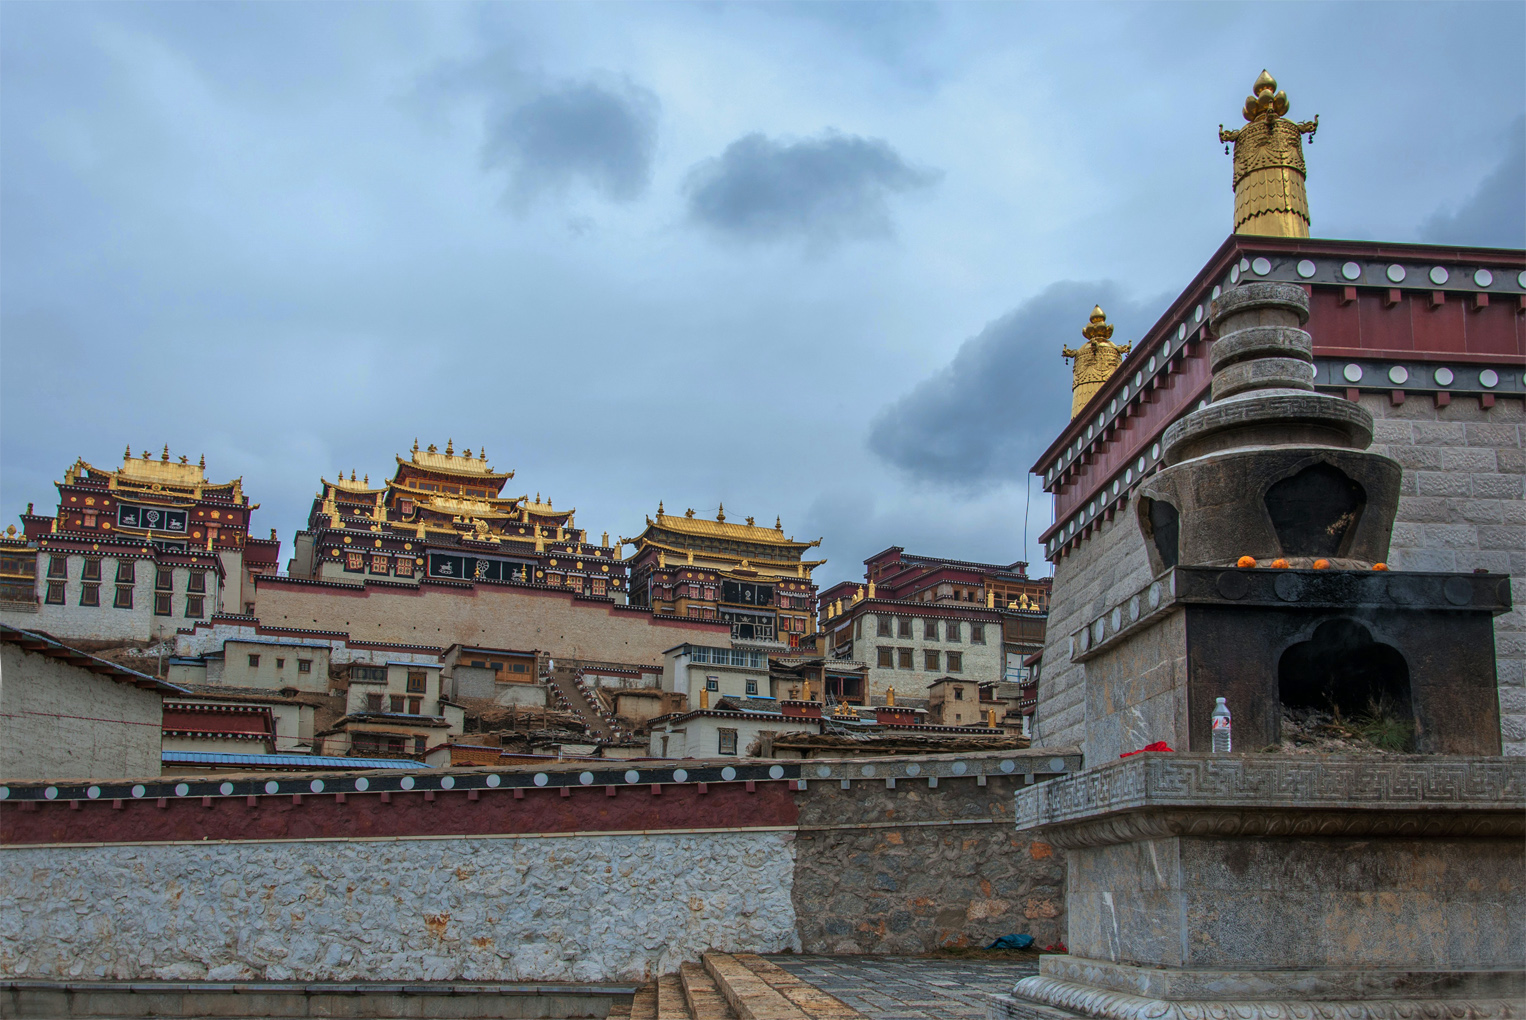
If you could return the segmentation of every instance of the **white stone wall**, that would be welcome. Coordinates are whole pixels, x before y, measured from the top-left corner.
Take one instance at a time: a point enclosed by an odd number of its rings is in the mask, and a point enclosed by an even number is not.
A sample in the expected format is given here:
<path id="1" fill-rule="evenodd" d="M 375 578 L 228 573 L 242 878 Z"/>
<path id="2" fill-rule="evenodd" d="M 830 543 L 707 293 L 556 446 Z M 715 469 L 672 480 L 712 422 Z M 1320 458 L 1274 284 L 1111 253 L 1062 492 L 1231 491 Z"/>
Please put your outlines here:
<path id="1" fill-rule="evenodd" d="M 99 586 L 100 606 L 80 606 L 84 555 L 69 555 L 64 604 L 50 604 L 45 601 L 49 582 L 47 575 L 51 554 L 43 550 L 37 557 L 37 613 L 0 612 L 0 622 L 28 630 L 40 631 L 61 640 L 143 642 L 172 637 L 179 628 L 191 626 L 199 619 L 208 619 L 217 609 L 220 596 L 217 572 L 204 568 L 205 584 L 201 617 L 185 617 L 189 568 L 173 567 L 174 582 L 170 616 L 159 616 L 154 613 L 157 568 L 151 559 L 135 559 L 133 607 L 115 608 L 117 558 L 103 556 Z"/>
<path id="2" fill-rule="evenodd" d="M 645 980 L 710 950 L 766 952 L 801 949 L 791 897 L 795 850 L 793 833 L 734 833 L 532 838 L 478 838 L 204 844 L 158 844 L 54 848 L 6 847 L 0 856 L 0 976 L 37 979 L 489 980 Z"/>
<path id="3" fill-rule="evenodd" d="M 1376 418 L 1373 451 L 1391 456 L 1405 468 L 1389 559 L 1394 569 L 1464 571 L 1483 568 L 1511 575 L 1515 609 L 1494 619 L 1503 747 L 1506 754 L 1526 754 L 1526 584 L 1526 451 L 1526 407 L 1521 399 L 1503 396 L 1488 410 L 1474 397 L 1459 397 L 1442 409 L 1424 396 L 1413 396 L 1397 407 L 1383 394 L 1363 394 L 1362 403 Z"/>
<path id="4" fill-rule="evenodd" d="M 257 641 L 228 641 L 223 645 L 224 661 L 221 682 L 233 686 L 276 690 L 290 688 L 316 693 L 328 693 L 330 648 L 326 645 L 296 642 L 282 642 L 264 639 Z M 258 665 L 250 665 L 250 655 L 258 656 Z M 309 664 L 307 672 L 302 672 L 300 665 L 303 661 Z"/>
<path id="5" fill-rule="evenodd" d="M 929 686 L 945 675 L 977 682 L 1001 680 L 1005 674 L 1001 624 L 993 622 L 984 623 L 984 643 L 971 642 L 971 621 L 960 620 L 960 639 L 954 642 L 946 638 L 948 619 L 916 616 L 913 609 L 903 613 L 889 614 L 892 633 L 889 637 L 878 636 L 878 613 L 864 613 L 854 624 L 853 657 L 869 666 L 867 684 L 871 701 L 882 703 L 888 688 L 895 688 L 898 704 L 910 698 L 925 702 L 930 697 Z M 913 648 L 913 667 L 909 669 L 879 667 L 878 650 L 882 646 L 894 649 Z M 962 653 L 961 669 L 957 674 L 947 670 L 947 654 L 940 654 L 938 671 L 926 670 L 924 650 Z M 925 623 L 928 619 L 938 623 L 938 639 L 925 638 Z M 900 619 L 912 620 L 911 638 L 898 637 Z"/>
<path id="6" fill-rule="evenodd" d="M 142 689 L 9 644 L 0 646 L 0 776 L 9 779 L 114 778 L 159 776 L 163 696 L 157 691 Z"/>

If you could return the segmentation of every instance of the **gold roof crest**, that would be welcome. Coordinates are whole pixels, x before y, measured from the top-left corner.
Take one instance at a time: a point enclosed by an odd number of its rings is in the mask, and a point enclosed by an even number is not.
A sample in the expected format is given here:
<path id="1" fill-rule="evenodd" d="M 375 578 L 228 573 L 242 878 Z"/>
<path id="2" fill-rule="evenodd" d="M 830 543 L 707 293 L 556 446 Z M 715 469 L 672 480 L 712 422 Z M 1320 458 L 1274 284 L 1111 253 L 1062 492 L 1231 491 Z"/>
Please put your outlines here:
<path id="1" fill-rule="evenodd" d="M 1296 122 L 1285 118 L 1291 106 L 1286 92 L 1278 89 L 1276 80 L 1264 69 L 1254 83 L 1252 95 L 1247 97 L 1241 112 L 1247 126 L 1230 131 L 1219 125 L 1219 140 L 1234 151 L 1233 187 L 1235 192 L 1234 232 L 1273 236 L 1308 237 L 1311 220 L 1305 187 L 1306 169 L 1302 149 L 1302 135 L 1309 134 L 1311 144 L 1318 125 L 1318 115 L 1310 122 Z"/>
<path id="2" fill-rule="evenodd" d="M 1091 398 L 1121 365 L 1124 356 L 1130 352 L 1132 345 L 1118 345 L 1111 342 L 1115 327 L 1107 322 L 1105 313 L 1098 304 L 1092 311 L 1088 324 L 1080 331 L 1087 342 L 1078 349 L 1062 348 L 1062 357 L 1068 360 L 1074 358 L 1072 419 L 1079 415 Z"/>

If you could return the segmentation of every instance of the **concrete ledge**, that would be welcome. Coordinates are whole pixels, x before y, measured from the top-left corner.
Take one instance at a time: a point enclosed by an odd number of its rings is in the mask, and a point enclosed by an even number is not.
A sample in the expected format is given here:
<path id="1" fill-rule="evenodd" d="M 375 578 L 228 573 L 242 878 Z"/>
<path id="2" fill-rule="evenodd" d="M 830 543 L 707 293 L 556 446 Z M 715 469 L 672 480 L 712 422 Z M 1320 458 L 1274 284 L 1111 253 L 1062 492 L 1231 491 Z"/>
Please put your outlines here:
<path id="1" fill-rule="evenodd" d="M 638 987 L 632 984 L 416 982 L 250 982 L 102 981 L 68 982 L 11 980 L 0 983 L 0 1015 L 19 1018 L 102 1017 L 286 1017 L 427 1018 L 431 1020 L 476 1020 L 483 1017 L 522 1020 L 577 1017 L 601 1018 Z"/>
<path id="2" fill-rule="evenodd" d="M 1510 1020 L 1523 1014 L 1517 1000 L 1445 998 L 1428 999 L 1300 1000 L 1213 1000 L 1171 1001 L 1120 993 L 1041 976 L 1022 979 L 1014 988 L 1012 997 L 994 1000 L 987 1015 L 1035 1020 L 1046 1015 L 1025 1011 L 1035 1004 L 1109 1020 L 1224 1020 L 1227 1016 L 1239 1020 L 1460 1020 Z M 990 1012 L 1003 1006 L 1010 1001 L 1014 1012 Z"/>

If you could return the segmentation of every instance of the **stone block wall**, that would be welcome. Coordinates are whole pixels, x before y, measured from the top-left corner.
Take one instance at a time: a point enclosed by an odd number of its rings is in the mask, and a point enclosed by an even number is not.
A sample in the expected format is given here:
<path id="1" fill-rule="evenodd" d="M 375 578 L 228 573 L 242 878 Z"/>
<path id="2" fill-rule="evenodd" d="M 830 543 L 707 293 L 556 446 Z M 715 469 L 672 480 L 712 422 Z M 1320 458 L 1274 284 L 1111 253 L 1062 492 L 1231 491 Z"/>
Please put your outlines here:
<path id="1" fill-rule="evenodd" d="M 1124 502 L 1114 520 L 1102 522 L 1097 531 L 1057 563 L 1043 655 L 1035 727 L 1035 746 L 1054 747 L 1082 745 L 1086 738 L 1086 664 L 1071 662 L 1070 635 L 1111 606 L 1120 596 L 1143 587 L 1153 578 L 1143 536 L 1134 515 L 1133 499 Z M 1153 737 L 1145 743 L 1168 737 Z"/>
<path id="2" fill-rule="evenodd" d="M 1484 408 L 1476 397 L 1461 397 L 1439 409 L 1433 400 L 1417 396 L 1395 406 L 1385 394 L 1362 394 L 1362 403 L 1376 418 L 1373 450 L 1396 459 L 1405 470 L 1389 559 L 1394 569 L 1462 571 L 1482 569 L 1511 574 L 1515 609 L 1495 619 L 1495 641 L 1503 746 L 1506 754 L 1526 754 L 1526 576 L 1526 490 L 1526 407 L 1521 399 L 1500 395 L 1493 407 Z"/>
<path id="3" fill-rule="evenodd" d="M 933 788 L 907 782 L 892 790 L 875 783 L 855 783 L 850 791 L 828 784 L 812 784 L 801 799 L 793 898 L 804 952 L 840 954 L 921 954 L 946 946 L 984 945 L 1006 933 L 1029 933 L 1043 947 L 1065 938 L 1064 859 L 1045 843 L 1014 833 L 1013 797 L 1021 778 L 992 777 L 984 787 L 963 780 Z"/>

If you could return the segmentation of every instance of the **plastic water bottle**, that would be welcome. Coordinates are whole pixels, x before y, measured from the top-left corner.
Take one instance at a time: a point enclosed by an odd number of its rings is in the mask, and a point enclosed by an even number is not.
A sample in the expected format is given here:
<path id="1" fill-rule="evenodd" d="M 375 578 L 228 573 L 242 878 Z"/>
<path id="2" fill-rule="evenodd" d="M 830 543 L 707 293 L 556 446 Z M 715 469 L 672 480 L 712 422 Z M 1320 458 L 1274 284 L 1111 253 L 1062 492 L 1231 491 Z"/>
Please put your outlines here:
<path id="1" fill-rule="evenodd" d="M 1211 718 L 1212 740 L 1212 753 L 1230 753 L 1232 748 L 1231 729 L 1231 713 L 1227 707 L 1225 698 L 1218 697 Z"/>

